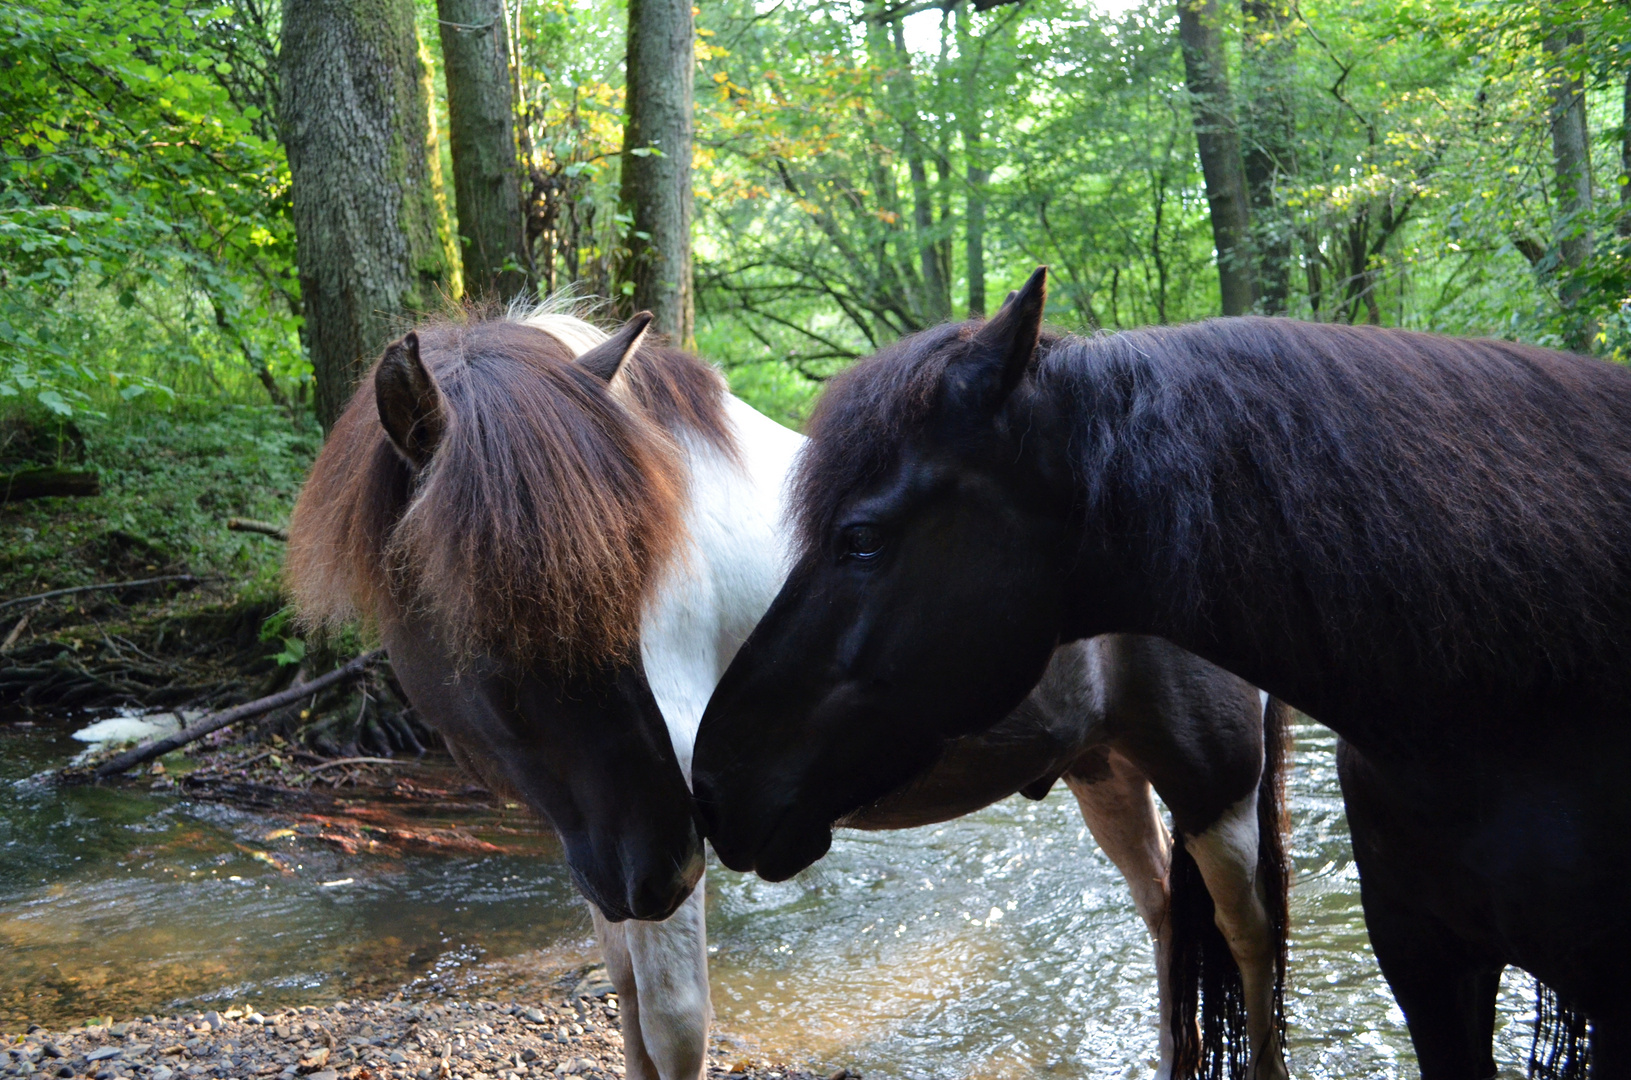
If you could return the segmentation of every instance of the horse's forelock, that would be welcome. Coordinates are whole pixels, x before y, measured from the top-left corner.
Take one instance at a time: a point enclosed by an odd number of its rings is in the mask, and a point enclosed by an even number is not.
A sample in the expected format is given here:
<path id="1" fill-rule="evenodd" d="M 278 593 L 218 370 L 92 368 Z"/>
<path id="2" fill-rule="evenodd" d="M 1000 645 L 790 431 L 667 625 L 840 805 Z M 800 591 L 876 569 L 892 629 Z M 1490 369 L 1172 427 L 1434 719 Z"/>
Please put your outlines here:
<path id="1" fill-rule="evenodd" d="M 417 483 L 388 445 L 376 411 L 371 372 L 330 436 L 292 518 L 287 578 L 305 622 L 335 624 L 357 614 L 379 622 L 406 606 L 425 613 L 458 656 L 496 655 L 571 672 L 626 656 L 637 642 L 641 610 L 681 536 L 684 472 L 672 440 L 643 411 L 622 406 L 598 378 L 571 363 L 579 349 L 557 330 L 508 320 L 426 326 L 419 330 L 422 355 L 442 390 L 449 412 L 446 434 Z"/>
<path id="2" fill-rule="evenodd" d="M 824 548 L 842 503 L 848 497 L 874 483 L 893 466 L 904 434 L 927 419 L 935 404 L 947 362 L 957 353 L 956 344 L 966 342 L 977 322 L 949 324 L 898 341 L 833 378 L 822 395 L 805 429 L 810 438 L 798 457 L 793 493 L 799 548 L 806 558 Z"/>

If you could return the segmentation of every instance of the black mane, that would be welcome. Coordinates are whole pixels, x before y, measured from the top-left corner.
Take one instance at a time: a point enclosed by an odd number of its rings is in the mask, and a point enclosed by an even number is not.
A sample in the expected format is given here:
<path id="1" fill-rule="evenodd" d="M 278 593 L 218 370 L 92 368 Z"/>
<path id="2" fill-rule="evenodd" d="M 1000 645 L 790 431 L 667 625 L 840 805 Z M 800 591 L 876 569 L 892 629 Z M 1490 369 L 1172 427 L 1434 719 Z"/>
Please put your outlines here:
<path id="1" fill-rule="evenodd" d="M 1507 342 L 1448 338 L 1396 330 L 1241 317 L 1090 338 L 1046 336 L 1013 408 L 1044 399 L 1070 419 L 1069 453 L 1078 477 L 1085 564 L 1111 550 L 1124 565 L 1104 568 L 1107 591 L 1120 574 L 1154 585 L 1163 609 L 1144 613 L 1153 625 L 1186 628 L 1182 644 L 1241 657 L 1288 649 L 1382 677 L 1426 673 L 1444 695 L 1499 693 L 1498 687 L 1589 693 L 1580 676 L 1625 648 L 1631 600 L 1631 373 L 1603 362 Z M 809 427 L 814 437 L 800 468 L 799 521 L 806 551 L 826 536 L 839 500 L 883 474 L 902 435 L 931 416 L 944 363 L 977 324 L 941 328 L 904 340 L 835 380 Z M 1245 569 L 1253 565 L 1285 568 L 1273 582 Z M 1220 614 L 1245 609 L 1257 613 L 1249 624 Z M 1339 695 L 1353 689 L 1323 686 L 1311 696 Z"/>

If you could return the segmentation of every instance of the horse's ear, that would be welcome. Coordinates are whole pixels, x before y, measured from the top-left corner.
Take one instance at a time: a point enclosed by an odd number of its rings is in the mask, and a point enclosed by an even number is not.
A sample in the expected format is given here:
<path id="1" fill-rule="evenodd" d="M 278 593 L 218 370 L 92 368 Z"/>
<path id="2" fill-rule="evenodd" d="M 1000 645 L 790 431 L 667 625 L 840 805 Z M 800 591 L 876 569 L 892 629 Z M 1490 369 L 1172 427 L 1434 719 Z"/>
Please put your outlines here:
<path id="1" fill-rule="evenodd" d="M 380 421 L 395 449 L 416 469 L 426 467 L 445 433 L 446 406 L 439 388 L 421 359 L 418 334 L 412 332 L 387 347 L 373 380 Z"/>
<path id="2" fill-rule="evenodd" d="M 642 311 L 635 315 L 604 342 L 580 355 L 577 359 L 578 364 L 609 383 L 626 359 L 637 351 L 654 317 L 650 311 Z"/>
<path id="3" fill-rule="evenodd" d="M 1038 268 L 1022 287 L 1010 296 L 996 315 L 976 332 L 967 353 L 947 368 L 948 389 L 959 398 L 987 413 L 995 412 L 1006 400 L 1020 381 L 1031 362 L 1038 344 L 1046 298 L 1047 267 Z"/>
<path id="4" fill-rule="evenodd" d="M 1019 290 L 1011 290 L 1006 296 L 1001 306 L 1005 307 L 1011 304 L 1019 294 Z"/>

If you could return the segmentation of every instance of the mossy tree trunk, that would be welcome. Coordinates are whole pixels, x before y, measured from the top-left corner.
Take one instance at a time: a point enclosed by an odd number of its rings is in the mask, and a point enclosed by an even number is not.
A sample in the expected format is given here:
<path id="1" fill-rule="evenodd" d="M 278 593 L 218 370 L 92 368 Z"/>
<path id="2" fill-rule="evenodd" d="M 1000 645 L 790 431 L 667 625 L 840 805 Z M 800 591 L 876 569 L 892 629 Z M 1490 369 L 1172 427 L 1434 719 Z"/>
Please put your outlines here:
<path id="1" fill-rule="evenodd" d="M 630 0 L 626 66 L 626 112 L 621 180 L 621 201 L 633 220 L 628 236 L 629 259 L 622 270 L 622 280 L 632 286 L 630 298 L 634 310 L 650 310 L 655 316 L 654 327 L 675 343 L 688 348 L 694 339 L 694 309 L 690 234 L 693 214 L 692 164 L 695 43 L 691 0 Z"/>
<path id="2" fill-rule="evenodd" d="M 1220 24 L 1221 16 L 1216 0 L 1179 0 L 1179 31 L 1198 149 L 1204 177 L 1218 264 L 1222 314 L 1237 315 L 1251 312 L 1256 296 L 1249 204 Z"/>
<path id="3" fill-rule="evenodd" d="M 530 289 L 515 134 L 506 24 L 502 0 L 438 0 L 457 220 L 465 290 L 468 295 L 508 300 Z"/>
<path id="4" fill-rule="evenodd" d="M 412 314 L 437 309 L 454 290 L 455 282 L 430 111 L 429 65 L 419 43 L 411 0 L 285 0 L 280 58 L 280 127 L 291 170 L 300 285 L 314 372 L 316 413 L 325 430 L 331 427 L 366 367 Z"/>

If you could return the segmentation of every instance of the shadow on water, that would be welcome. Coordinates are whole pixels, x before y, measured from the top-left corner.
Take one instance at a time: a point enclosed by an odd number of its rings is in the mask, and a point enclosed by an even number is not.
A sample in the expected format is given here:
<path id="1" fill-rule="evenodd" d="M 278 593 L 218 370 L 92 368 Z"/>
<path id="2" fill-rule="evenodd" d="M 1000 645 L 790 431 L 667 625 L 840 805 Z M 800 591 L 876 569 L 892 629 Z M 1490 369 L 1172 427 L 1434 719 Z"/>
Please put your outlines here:
<path id="1" fill-rule="evenodd" d="M 125 787 L 57 789 L 10 782 L 61 762 L 78 748 L 54 728 L 0 727 L 0 1029 L 175 1010 L 229 1001 L 266 1007 L 392 993 L 531 994 L 591 959 L 587 910 L 575 895 L 552 836 L 516 833 L 514 815 L 503 819 L 505 855 L 348 854 L 263 815 Z M 1156 1054 L 1154 979 L 1148 940 L 1117 873 L 1088 837 L 1071 798 L 1061 789 L 1039 804 L 1015 798 L 956 822 L 896 834 L 843 834 L 824 863 L 793 882 L 773 884 L 716 869 L 709 875 L 713 986 L 719 1029 L 780 1058 L 859 1066 L 870 1077 L 1148 1076 Z M 1300 1077 L 1396 1077 L 1416 1072 L 1404 1025 L 1368 950 L 1327 731 L 1307 723 L 1299 726 L 1291 787 L 1296 875 L 1289 1017 L 1293 1075 Z M 1533 998 L 1526 978 L 1507 978 L 1498 1053 L 1504 1075 L 1521 1075 Z M 486 822 L 467 813 L 459 822 L 479 836 Z"/>

